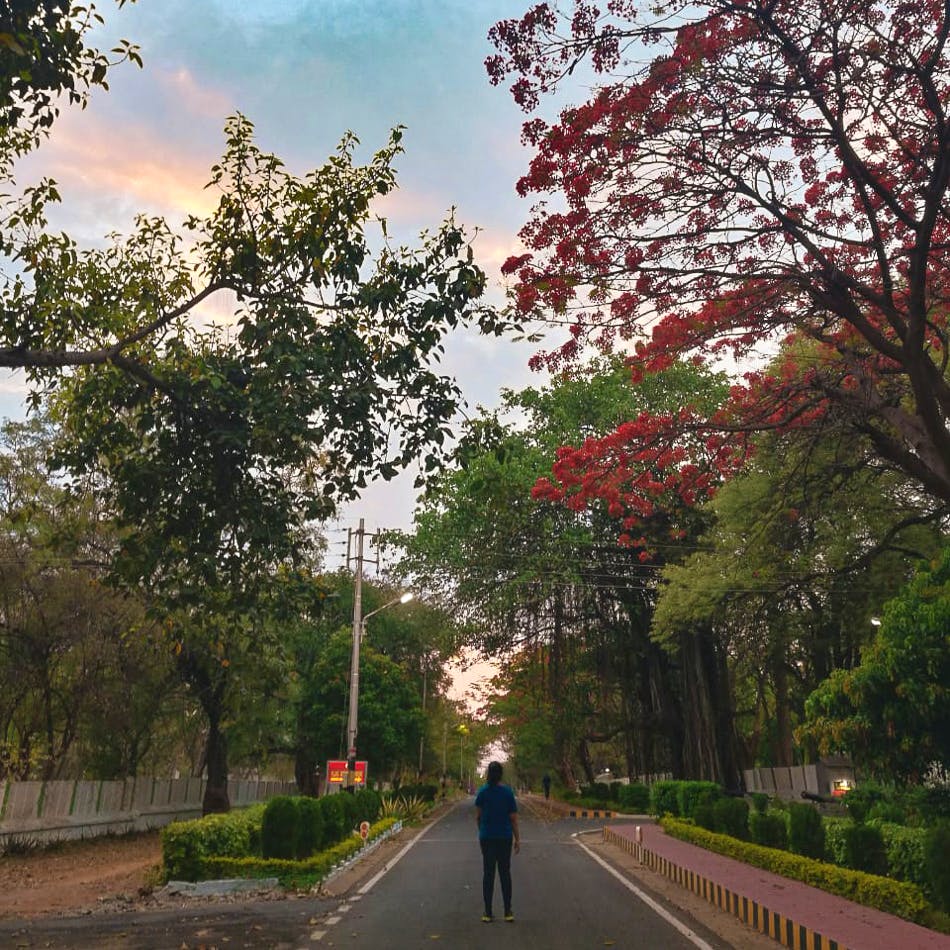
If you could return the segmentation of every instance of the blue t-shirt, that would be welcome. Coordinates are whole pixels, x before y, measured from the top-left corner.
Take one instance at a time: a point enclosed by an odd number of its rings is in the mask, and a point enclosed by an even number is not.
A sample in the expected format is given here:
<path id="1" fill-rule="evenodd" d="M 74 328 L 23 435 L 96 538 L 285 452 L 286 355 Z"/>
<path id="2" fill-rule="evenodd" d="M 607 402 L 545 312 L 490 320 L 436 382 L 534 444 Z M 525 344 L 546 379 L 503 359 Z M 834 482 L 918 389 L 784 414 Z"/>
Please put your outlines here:
<path id="1" fill-rule="evenodd" d="M 479 825 L 479 838 L 513 838 L 513 830 L 510 815 L 518 811 L 513 791 L 509 786 L 501 784 L 494 785 L 486 784 L 478 792 L 475 799 L 475 806 L 481 809 Z"/>

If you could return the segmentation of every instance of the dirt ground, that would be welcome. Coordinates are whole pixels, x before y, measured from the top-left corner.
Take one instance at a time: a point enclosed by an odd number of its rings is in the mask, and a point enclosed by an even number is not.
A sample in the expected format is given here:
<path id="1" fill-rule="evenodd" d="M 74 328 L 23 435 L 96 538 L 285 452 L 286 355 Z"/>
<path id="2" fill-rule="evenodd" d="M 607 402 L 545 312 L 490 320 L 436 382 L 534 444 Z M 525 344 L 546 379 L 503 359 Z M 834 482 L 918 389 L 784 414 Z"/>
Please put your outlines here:
<path id="1" fill-rule="evenodd" d="M 30 918 L 46 914 L 80 913 L 99 909 L 109 902 L 131 904 L 142 897 L 154 878 L 162 856 L 158 831 L 144 834 L 62 843 L 51 848 L 24 855 L 0 855 L 0 918 Z"/>
<path id="2" fill-rule="evenodd" d="M 33 918 L 48 915 L 98 914 L 181 904 L 180 899 L 167 898 L 154 891 L 161 854 L 158 832 L 69 843 L 23 856 L 0 856 L 0 919 Z M 649 870 L 616 846 L 602 843 L 597 835 L 586 835 L 583 842 L 661 904 L 687 912 L 719 936 L 727 945 L 748 950 L 765 950 L 774 946 L 773 942 L 656 873 Z M 412 827 L 382 843 L 376 851 L 328 883 L 322 893 L 341 897 L 383 868 L 420 828 Z M 535 817 L 544 820 L 558 820 L 542 808 L 531 808 Z M 202 903 L 235 902 L 241 897 L 203 899 Z M 284 894 L 272 892 L 253 899 L 286 899 Z M 437 820 L 442 810 L 438 809 L 429 820 Z"/>

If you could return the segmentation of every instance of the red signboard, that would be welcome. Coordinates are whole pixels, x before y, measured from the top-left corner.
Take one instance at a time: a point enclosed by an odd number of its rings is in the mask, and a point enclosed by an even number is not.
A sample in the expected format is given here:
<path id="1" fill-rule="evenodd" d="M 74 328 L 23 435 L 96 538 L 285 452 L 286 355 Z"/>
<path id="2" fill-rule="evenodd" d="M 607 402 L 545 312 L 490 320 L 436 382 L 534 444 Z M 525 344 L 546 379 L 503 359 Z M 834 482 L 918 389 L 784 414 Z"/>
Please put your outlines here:
<path id="1" fill-rule="evenodd" d="M 347 781 L 347 760 L 328 760 L 326 775 L 328 784 L 345 785 Z M 367 761 L 356 761 L 353 777 L 353 784 L 357 786 L 366 787 Z"/>

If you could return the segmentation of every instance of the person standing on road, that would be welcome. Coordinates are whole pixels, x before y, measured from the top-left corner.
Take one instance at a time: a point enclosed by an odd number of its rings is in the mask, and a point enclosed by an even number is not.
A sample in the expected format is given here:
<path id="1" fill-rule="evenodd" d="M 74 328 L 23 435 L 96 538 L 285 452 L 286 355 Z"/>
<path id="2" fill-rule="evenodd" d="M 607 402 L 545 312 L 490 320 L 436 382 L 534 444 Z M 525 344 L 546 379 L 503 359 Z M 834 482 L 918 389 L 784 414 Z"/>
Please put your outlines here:
<path id="1" fill-rule="evenodd" d="M 496 869 L 500 880 L 504 906 L 504 920 L 513 923 L 512 900 L 512 884 L 510 866 L 512 850 L 517 854 L 520 850 L 520 836 L 516 800 L 513 790 L 507 785 L 501 784 L 503 769 L 499 762 L 493 761 L 487 767 L 487 782 L 478 792 L 475 799 L 476 819 L 480 846 L 483 858 L 483 884 L 484 912 L 482 920 L 490 923 L 493 919 L 493 898 Z"/>
<path id="2" fill-rule="evenodd" d="M 548 774 L 544 774 L 542 781 L 543 791 L 545 799 L 548 800 L 550 795 L 551 782 L 551 778 Z"/>

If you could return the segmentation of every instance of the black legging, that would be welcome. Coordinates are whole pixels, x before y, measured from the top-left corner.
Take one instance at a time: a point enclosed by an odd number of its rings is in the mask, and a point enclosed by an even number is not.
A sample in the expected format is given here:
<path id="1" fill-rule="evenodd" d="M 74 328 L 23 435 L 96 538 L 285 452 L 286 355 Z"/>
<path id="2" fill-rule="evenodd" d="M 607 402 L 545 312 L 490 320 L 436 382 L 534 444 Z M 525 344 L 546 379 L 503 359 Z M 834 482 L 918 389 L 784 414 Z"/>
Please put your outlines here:
<path id="1" fill-rule="evenodd" d="M 501 884 L 505 913 L 511 912 L 512 886 L 510 867 L 513 838 L 481 838 L 480 843 L 483 859 L 483 893 L 486 915 L 492 914 L 495 873 L 497 867 Z"/>

